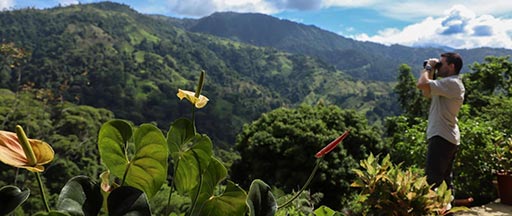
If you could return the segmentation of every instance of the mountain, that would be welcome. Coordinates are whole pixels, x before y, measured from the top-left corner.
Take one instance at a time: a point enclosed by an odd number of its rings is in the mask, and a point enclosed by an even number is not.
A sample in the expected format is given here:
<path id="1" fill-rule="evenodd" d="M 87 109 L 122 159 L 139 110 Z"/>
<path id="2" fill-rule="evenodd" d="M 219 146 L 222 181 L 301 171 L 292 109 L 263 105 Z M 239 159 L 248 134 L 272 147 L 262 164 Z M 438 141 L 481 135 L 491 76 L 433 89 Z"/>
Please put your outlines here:
<path id="1" fill-rule="evenodd" d="M 0 12 L 0 36 L 2 43 L 12 43 L 24 49 L 28 55 L 19 68 L 11 70 L 7 67 L 0 67 L 0 87 L 16 91 L 27 88 L 38 89 L 51 92 L 53 104 L 65 101 L 111 110 L 116 117 L 130 120 L 137 124 L 144 122 L 155 122 L 160 128 L 167 130 L 171 122 L 178 118 L 192 116 L 192 106 L 187 102 L 181 102 L 176 96 L 177 88 L 194 90 L 201 70 L 206 70 L 206 82 L 202 93 L 211 99 L 206 108 L 194 112 L 199 132 L 208 134 L 217 146 L 231 146 L 243 125 L 257 118 L 262 114 L 278 107 L 292 107 L 302 103 L 313 104 L 322 103 L 335 104 L 343 108 L 353 108 L 365 113 L 374 120 L 398 110 L 391 96 L 392 83 L 356 80 L 331 65 L 310 56 L 285 52 L 272 48 L 259 47 L 202 33 L 189 32 L 185 27 L 194 24 L 198 20 L 182 20 L 141 14 L 125 5 L 109 2 L 93 3 L 39 10 L 30 8 L 20 10 Z"/>
<path id="2" fill-rule="evenodd" d="M 191 31 L 205 33 L 259 46 L 271 47 L 288 52 L 313 56 L 335 66 L 339 69 L 357 79 L 392 81 L 396 79 L 399 65 L 403 63 L 410 65 L 415 71 L 419 71 L 424 60 L 433 57 L 439 57 L 440 52 L 453 51 L 461 53 L 466 63 L 463 72 L 468 72 L 470 63 L 476 62 L 482 62 L 486 55 L 503 56 L 512 54 L 512 50 L 504 49 L 485 48 L 456 50 L 446 47 L 431 48 L 409 47 L 398 45 L 388 46 L 371 42 L 363 42 L 350 39 L 314 26 L 310 26 L 286 20 L 279 19 L 268 15 L 252 13 L 219 12 L 199 19 L 195 22 L 188 22 L 181 26 Z"/>

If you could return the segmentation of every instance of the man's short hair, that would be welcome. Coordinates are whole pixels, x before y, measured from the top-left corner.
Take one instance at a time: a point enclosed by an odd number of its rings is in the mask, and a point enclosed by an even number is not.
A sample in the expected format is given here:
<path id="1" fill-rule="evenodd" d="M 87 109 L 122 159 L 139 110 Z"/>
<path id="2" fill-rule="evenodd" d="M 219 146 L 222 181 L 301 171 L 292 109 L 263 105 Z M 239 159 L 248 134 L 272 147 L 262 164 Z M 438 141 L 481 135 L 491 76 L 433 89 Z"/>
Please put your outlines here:
<path id="1" fill-rule="evenodd" d="M 445 57 L 448 64 L 454 64 L 455 66 L 455 70 L 456 74 L 459 74 L 463 66 L 463 61 L 461 56 L 460 55 L 460 54 L 453 52 L 448 52 L 441 54 L 441 57 Z"/>

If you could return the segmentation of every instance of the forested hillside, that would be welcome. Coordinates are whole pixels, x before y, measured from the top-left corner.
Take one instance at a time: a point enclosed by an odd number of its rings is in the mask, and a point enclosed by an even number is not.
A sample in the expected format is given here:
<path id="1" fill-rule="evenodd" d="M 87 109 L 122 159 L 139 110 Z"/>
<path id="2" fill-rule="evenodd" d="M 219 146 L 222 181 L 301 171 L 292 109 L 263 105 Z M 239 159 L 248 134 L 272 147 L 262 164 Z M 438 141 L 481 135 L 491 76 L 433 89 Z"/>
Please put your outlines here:
<path id="1" fill-rule="evenodd" d="M 178 88 L 192 89 L 201 70 L 205 70 L 207 75 L 204 94 L 213 99 L 205 109 L 201 128 L 220 144 L 229 145 L 233 143 L 235 135 L 243 125 L 263 113 L 282 106 L 294 106 L 301 103 L 315 104 L 320 102 L 367 111 L 372 118 L 394 112 L 389 94 L 391 84 L 355 80 L 330 65 L 307 56 L 282 52 L 274 49 L 257 47 L 202 34 L 188 32 L 181 28 L 173 27 L 166 20 L 140 14 L 124 5 L 105 2 L 94 4 L 69 6 L 44 10 L 26 9 L 0 12 L 0 38 L 5 42 L 13 42 L 31 55 L 21 69 L 21 78 L 18 84 L 16 74 L 1 73 L 1 88 L 16 90 L 19 84 L 31 83 L 34 88 L 50 89 L 63 100 L 112 110 L 117 117 L 139 122 L 155 121 L 162 127 L 168 127 L 169 123 L 180 116 L 189 115 L 188 104 L 180 103 L 175 95 Z M 386 101 L 387 105 L 380 105 L 374 111 L 377 101 Z"/>
<path id="2" fill-rule="evenodd" d="M 272 28 L 243 36 L 254 37 L 252 42 L 236 37 L 241 33 L 228 22 L 207 22 L 208 18 L 196 20 L 143 15 L 125 5 L 104 2 L 40 10 L 28 9 L 0 12 L 0 123 L 2 159 L 0 165 L 0 198 L 17 193 L 20 205 L 8 210 L 16 215 L 33 215 L 44 208 L 86 215 L 122 215 L 121 211 L 135 210 L 142 215 L 204 215 L 246 215 L 258 208 L 272 215 L 312 215 L 316 210 L 359 215 L 382 214 L 382 210 L 398 213 L 410 209 L 420 210 L 419 215 L 442 214 L 436 205 L 445 205 L 437 199 L 449 200 L 452 194 L 438 190 L 443 196 L 431 194 L 423 172 L 427 146 L 425 142 L 428 102 L 415 87 L 417 70 L 406 64 L 392 65 L 413 58 L 418 60 L 440 54 L 441 50 L 386 46 L 343 39 L 319 29 L 260 15 L 221 13 L 211 16 L 239 16 L 241 24 L 249 17 Z M 461 147 L 454 165 L 455 199 L 473 197 L 477 206 L 495 200 L 497 195 L 492 181 L 497 171 L 511 165 L 510 157 L 503 159 L 498 154 L 501 147 L 509 155 L 511 146 L 512 66 L 509 56 L 501 55 L 510 50 L 481 49 L 459 50 L 470 68 L 462 77 L 466 89 L 464 104 L 458 116 L 461 130 Z M 180 101 L 177 96 L 178 88 L 195 91 L 203 70 L 207 74 L 200 94 L 211 99 L 203 109 L 195 110 L 197 96 Z M 226 29 L 228 39 L 188 30 L 211 25 Z M 31 138 L 38 156 L 32 161 L 30 148 L 18 146 L 29 141 L 11 139 L 13 128 L 26 130 L 15 137 Z M 276 43 L 284 38 L 292 48 L 302 47 L 304 52 L 258 44 L 260 32 L 266 37 L 265 43 Z M 326 52 L 328 57 L 343 58 L 349 67 L 334 66 L 316 52 Z M 351 49 L 342 56 L 336 48 L 327 50 L 337 40 Z M 372 186 L 378 191 L 367 194 L 360 187 Z M 394 191 L 394 186 L 415 186 L 407 190 Z M 390 80 L 398 82 L 357 79 L 353 77 Z M 48 151 L 40 151 L 45 141 L 50 146 Z M 277 35 L 274 28 L 287 29 Z M 44 165 L 44 170 L 34 171 L 35 167 Z M 286 32 L 298 33 L 292 39 Z M 385 165 L 376 164 L 382 157 Z M 333 40 L 322 44 L 326 37 Z M 43 195 L 48 194 L 49 206 Z"/>
<path id="3" fill-rule="evenodd" d="M 289 52 L 317 57 L 358 79 L 393 81 L 398 77 L 397 68 L 404 63 L 413 67 L 413 71 L 419 71 L 423 60 L 432 57 L 436 57 L 445 50 L 434 48 L 414 48 L 398 45 L 386 46 L 378 43 L 356 41 L 316 27 L 297 23 L 287 20 L 282 20 L 268 15 L 248 13 L 221 12 L 193 21 L 183 19 L 180 25 L 192 31 L 206 33 L 260 46 L 272 47 Z M 478 49 L 457 50 L 464 58 L 466 65 L 462 72 L 470 72 L 467 66 L 475 62 L 482 62 L 486 56 L 491 55 L 497 56 L 512 55 L 512 50 L 503 49 L 482 48 Z M 173 24 L 181 22 L 175 18 Z"/>

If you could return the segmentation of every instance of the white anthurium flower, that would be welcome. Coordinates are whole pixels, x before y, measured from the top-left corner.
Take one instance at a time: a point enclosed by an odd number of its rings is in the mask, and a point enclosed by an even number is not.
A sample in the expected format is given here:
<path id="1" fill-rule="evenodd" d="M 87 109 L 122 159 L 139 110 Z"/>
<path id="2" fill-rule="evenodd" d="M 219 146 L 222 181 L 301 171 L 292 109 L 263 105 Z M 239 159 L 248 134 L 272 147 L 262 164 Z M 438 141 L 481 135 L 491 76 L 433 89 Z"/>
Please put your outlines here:
<path id="1" fill-rule="evenodd" d="M 206 96 L 200 95 L 197 97 L 195 96 L 195 92 L 179 89 L 178 90 L 177 96 L 180 98 L 181 101 L 184 97 L 185 98 L 193 104 L 197 108 L 202 108 L 206 105 L 209 100 Z"/>

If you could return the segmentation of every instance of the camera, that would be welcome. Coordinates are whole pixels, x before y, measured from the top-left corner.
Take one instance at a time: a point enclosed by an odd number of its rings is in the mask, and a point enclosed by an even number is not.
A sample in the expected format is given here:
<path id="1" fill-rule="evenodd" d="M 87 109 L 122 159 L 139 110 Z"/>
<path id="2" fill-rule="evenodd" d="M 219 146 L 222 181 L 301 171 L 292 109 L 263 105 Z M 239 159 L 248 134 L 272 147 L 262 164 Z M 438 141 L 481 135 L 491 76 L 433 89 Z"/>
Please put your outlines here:
<path id="1" fill-rule="evenodd" d="M 437 62 L 433 67 L 433 69 L 438 70 L 439 70 L 442 65 L 442 64 L 441 62 Z M 429 60 L 424 60 L 423 65 L 423 67 L 424 69 Z"/>

